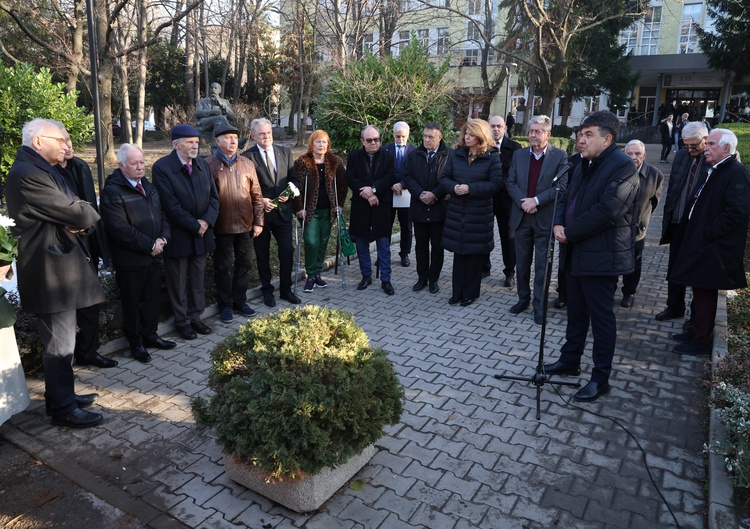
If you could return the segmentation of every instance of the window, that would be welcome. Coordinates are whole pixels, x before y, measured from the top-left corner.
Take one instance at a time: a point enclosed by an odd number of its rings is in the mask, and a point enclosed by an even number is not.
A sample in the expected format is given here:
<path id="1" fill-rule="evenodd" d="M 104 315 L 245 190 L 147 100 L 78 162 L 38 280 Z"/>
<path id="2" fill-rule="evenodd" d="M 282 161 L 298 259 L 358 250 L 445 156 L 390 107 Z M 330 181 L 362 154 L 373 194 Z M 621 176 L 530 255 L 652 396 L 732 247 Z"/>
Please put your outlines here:
<path id="1" fill-rule="evenodd" d="M 678 47 L 678 53 L 682 54 L 689 53 L 699 53 L 698 42 L 698 37 L 695 28 L 695 24 L 700 24 L 702 20 L 703 4 L 686 4 L 683 6 Z"/>
<path id="2" fill-rule="evenodd" d="M 409 30 L 405 31 L 399 31 L 399 37 L 398 48 L 399 52 L 406 48 L 410 42 L 411 36 Z"/>
<path id="3" fill-rule="evenodd" d="M 436 51 L 437 55 L 447 55 L 449 52 L 449 48 L 450 46 L 448 28 L 444 27 L 442 28 L 437 28 L 437 42 Z"/>
<path id="4" fill-rule="evenodd" d="M 619 44 L 625 46 L 625 54 L 632 53 L 636 54 L 636 49 L 638 29 L 638 22 L 635 22 L 629 27 L 621 31 L 619 37 Z"/>
<path id="5" fill-rule="evenodd" d="M 429 50 L 429 46 L 430 42 L 429 37 L 429 29 L 419 29 L 417 32 L 417 37 L 423 48 Z"/>
<path id="6" fill-rule="evenodd" d="M 463 56 L 461 66 L 476 66 L 479 61 L 479 51 L 481 50 L 475 49 L 463 49 Z"/>
<path id="7" fill-rule="evenodd" d="M 467 0 L 467 15 L 477 15 L 481 14 L 482 6 L 482 0 Z"/>
<path id="8" fill-rule="evenodd" d="M 658 51 L 662 18 L 662 6 L 655 6 L 650 8 L 649 12 L 645 16 L 643 20 L 643 30 L 640 43 L 640 55 L 657 55 Z"/>
<path id="9" fill-rule="evenodd" d="M 479 30 L 475 22 L 470 19 L 467 23 L 467 40 L 469 40 L 477 42 L 481 42 L 482 38 Z"/>
<path id="10" fill-rule="evenodd" d="M 410 1 L 410 0 L 398 0 L 398 5 L 400 14 L 401 13 L 405 13 L 411 10 Z"/>
<path id="11" fill-rule="evenodd" d="M 374 34 L 371 33 L 363 35 L 362 50 L 363 53 L 373 52 L 374 38 Z"/>

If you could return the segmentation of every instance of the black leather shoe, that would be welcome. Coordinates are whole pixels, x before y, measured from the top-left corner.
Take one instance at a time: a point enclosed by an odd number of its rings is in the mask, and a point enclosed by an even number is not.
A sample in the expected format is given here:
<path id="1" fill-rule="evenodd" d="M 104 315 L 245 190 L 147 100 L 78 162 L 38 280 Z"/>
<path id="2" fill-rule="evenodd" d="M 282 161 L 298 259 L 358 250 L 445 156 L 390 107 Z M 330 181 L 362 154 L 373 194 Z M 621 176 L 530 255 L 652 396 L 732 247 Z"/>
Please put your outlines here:
<path id="1" fill-rule="evenodd" d="M 294 293 L 290 291 L 284 294 L 280 295 L 280 299 L 286 301 L 291 304 L 301 304 L 301 299 L 294 294 Z"/>
<path id="2" fill-rule="evenodd" d="M 534 320 L 536 324 L 542 324 L 543 320 L 543 315 L 541 310 L 534 310 Z"/>
<path id="3" fill-rule="evenodd" d="M 89 393 L 91 394 L 75 395 L 75 403 L 79 409 L 85 408 L 91 406 L 96 400 L 100 395 L 96 393 Z M 52 414 L 49 409 L 49 405 L 47 403 L 46 408 L 46 415 L 51 416 Z"/>
<path id="4" fill-rule="evenodd" d="M 427 285 L 427 281 L 420 279 L 414 284 L 414 285 L 412 289 L 414 292 L 418 292 L 424 289 Z"/>
<path id="5" fill-rule="evenodd" d="M 580 366 L 571 365 L 562 363 L 559 360 L 551 364 L 544 364 L 544 373 L 548 375 L 573 376 L 579 376 L 581 372 Z"/>
<path id="6" fill-rule="evenodd" d="M 411 263 L 410 264 L 410 259 L 408 255 L 409 254 L 405 255 L 402 255 L 401 258 L 401 266 L 404 267 L 409 267 Z"/>
<path id="7" fill-rule="evenodd" d="M 683 317 L 685 313 L 685 309 L 684 308 L 680 310 L 667 307 L 665 310 L 655 315 L 655 319 L 659 321 L 668 321 L 677 318 Z"/>
<path id="8" fill-rule="evenodd" d="M 451 306 L 452 305 L 458 304 L 461 300 L 461 298 L 454 296 L 448 300 L 448 302 Z"/>
<path id="9" fill-rule="evenodd" d="M 192 340 L 197 338 L 196 332 L 188 325 L 176 326 L 177 331 L 182 338 L 186 340 Z"/>
<path id="10" fill-rule="evenodd" d="M 200 321 L 195 322 L 191 322 L 190 327 L 196 332 L 200 334 L 205 335 L 211 334 L 212 331 L 210 327 Z"/>
<path id="11" fill-rule="evenodd" d="M 172 341 L 165 340 L 158 336 L 153 339 L 144 339 L 144 347 L 161 349 L 162 350 L 167 350 L 172 349 L 176 347 L 176 343 Z"/>
<path id="12" fill-rule="evenodd" d="M 118 366 L 118 361 L 101 356 L 99 353 L 95 353 L 94 355 L 82 358 L 78 358 L 76 361 L 77 364 L 81 366 L 93 366 L 101 368 L 110 368 Z"/>
<path id="13" fill-rule="evenodd" d="M 528 308 L 529 306 L 529 302 L 527 301 L 519 301 L 509 309 L 509 312 L 513 314 L 518 314 L 522 312 Z"/>
<path id="14" fill-rule="evenodd" d="M 672 335 L 672 339 L 679 342 L 688 343 L 693 341 L 693 334 L 690 332 L 686 332 L 684 333 L 676 334 Z"/>
<path id="15" fill-rule="evenodd" d="M 591 380 L 589 383 L 577 392 L 574 396 L 574 400 L 581 402 L 592 402 L 609 392 L 610 387 L 608 383 L 598 383 Z"/>
<path id="16" fill-rule="evenodd" d="M 104 417 L 100 414 L 86 411 L 76 408 L 66 414 L 54 416 L 52 417 L 51 424 L 55 426 L 68 427 L 80 429 L 92 427 L 101 423 Z"/>
<path id="17" fill-rule="evenodd" d="M 511 288 L 516 285 L 515 276 L 513 275 L 506 275 L 504 282 L 504 286 L 510 288 Z"/>
<path id="18" fill-rule="evenodd" d="M 688 332 L 692 332 L 693 327 L 693 323 L 692 314 L 691 317 L 684 322 L 682 328 L 683 331 Z"/>
<path id="19" fill-rule="evenodd" d="M 491 269 L 484 269 L 482 272 L 482 278 L 485 278 L 490 277 L 491 273 Z"/>
<path id="20" fill-rule="evenodd" d="M 267 292 L 263 294 L 263 301 L 266 306 L 270 308 L 272 308 L 276 306 L 275 298 L 274 297 L 273 292 Z"/>
<path id="21" fill-rule="evenodd" d="M 384 281 L 380 284 L 382 289 L 387 295 L 391 296 L 395 294 L 395 291 L 390 281 Z"/>
<path id="22" fill-rule="evenodd" d="M 363 277 L 362 279 L 357 286 L 357 290 L 363 290 L 367 288 L 368 286 L 372 284 L 372 278 L 368 276 L 369 277 Z"/>
<path id="23" fill-rule="evenodd" d="M 710 355 L 712 351 L 712 345 L 703 345 L 692 342 L 687 343 L 681 343 L 673 348 L 673 352 L 680 355 L 691 356 L 706 355 Z"/>
<path id="24" fill-rule="evenodd" d="M 75 398 L 76 404 L 78 408 L 85 408 L 90 406 L 99 398 L 99 394 L 95 393 L 88 394 L 76 395 Z"/>
<path id="25" fill-rule="evenodd" d="M 147 351 L 142 345 L 137 347 L 131 347 L 131 356 L 138 361 L 142 363 L 149 363 L 152 359 L 150 355 Z"/>
<path id="26" fill-rule="evenodd" d="M 460 305 L 461 307 L 465 307 L 470 305 L 474 302 L 476 298 L 465 298 L 460 301 Z"/>
<path id="27" fill-rule="evenodd" d="M 430 282 L 429 285 L 429 290 L 430 294 L 436 294 L 438 293 L 440 289 L 438 283 L 436 282 Z"/>
<path id="28" fill-rule="evenodd" d="M 627 308 L 631 308 L 633 306 L 634 302 L 634 295 L 632 294 L 627 294 L 623 296 L 621 303 L 620 302 L 621 307 Z"/>
<path id="29" fill-rule="evenodd" d="M 554 303 L 554 307 L 558 309 L 561 309 L 566 307 L 567 303 L 566 299 L 558 297 L 555 301 Z"/>

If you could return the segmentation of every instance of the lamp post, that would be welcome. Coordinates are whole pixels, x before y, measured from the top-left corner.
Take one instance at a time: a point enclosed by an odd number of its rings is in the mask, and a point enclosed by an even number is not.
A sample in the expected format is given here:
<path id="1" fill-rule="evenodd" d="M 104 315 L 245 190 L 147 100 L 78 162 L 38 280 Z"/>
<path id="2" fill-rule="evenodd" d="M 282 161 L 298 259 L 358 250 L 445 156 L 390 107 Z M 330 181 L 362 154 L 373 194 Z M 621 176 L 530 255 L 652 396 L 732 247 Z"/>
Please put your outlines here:
<path id="1" fill-rule="evenodd" d="M 510 85 L 512 70 L 518 66 L 518 64 L 513 62 L 509 62 L 501 64 L 506 70 L 506 84 L 507 82 L 506 91 L 506 116 L 510 113 L 511 109 L 510 90 Z"/>

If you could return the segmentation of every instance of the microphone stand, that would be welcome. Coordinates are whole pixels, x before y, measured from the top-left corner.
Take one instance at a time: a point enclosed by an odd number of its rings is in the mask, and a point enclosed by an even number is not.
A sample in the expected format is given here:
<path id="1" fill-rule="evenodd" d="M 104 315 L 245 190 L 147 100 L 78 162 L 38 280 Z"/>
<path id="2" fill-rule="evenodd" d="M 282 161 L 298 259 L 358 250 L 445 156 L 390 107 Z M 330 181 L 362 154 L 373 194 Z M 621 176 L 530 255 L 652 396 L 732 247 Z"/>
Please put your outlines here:
<path id="1" fill-rule="evenodd" d="M 500 380 L 526 381 L 535 385 L 537 389 L 536 394 L 536 419 L 540 421 L 541 415 L 541 395 L 542 387 L 546 384 L 562 386 L 567 386 L 579 388 L 581 383 L 577 382 L 551 381 L 548 376 L 544 372 L 544 353 L 549 294 L 549 285 L 552 272 L 554 255 L 554 219 L 549 232 L 548 241 L 547 264 L 544 282 L 544 291 L 542 303 L 542 319 L 537 368 L 534 374 L 531 378 L 519 376 L 495 374 L 494 378 Z M 555 196 L 553 208 L 554 213 L 556 210 L 560 191 L 559 182 L 560 173 L 552 182 L 555 188 Z"/>

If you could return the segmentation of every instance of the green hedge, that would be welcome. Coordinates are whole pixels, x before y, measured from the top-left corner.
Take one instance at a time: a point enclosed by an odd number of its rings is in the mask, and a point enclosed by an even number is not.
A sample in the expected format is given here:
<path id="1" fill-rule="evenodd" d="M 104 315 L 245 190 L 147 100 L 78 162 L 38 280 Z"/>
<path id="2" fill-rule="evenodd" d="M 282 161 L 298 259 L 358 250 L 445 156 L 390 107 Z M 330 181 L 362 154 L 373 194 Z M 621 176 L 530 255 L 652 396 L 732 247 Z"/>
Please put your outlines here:
<path id="1" fill-rule="evenodd" d="M 575 153 L 575 141 L 569 138 L 559 137 L 551 137 L 549 140 L 549 144 L 553 146 L 557 147 L 567 152 L 569 156 Z M 529 141 L 527 136 L 513 136 L 512 139 L 520 144 L 525 147 L 529 147 Z"/>
<path id="2" fill-rule="evenodd" d="M 734 123 L 730 124 L 723 124 L 718 126 L 721 128 L 725 128 L 733 131 L 738 139 L 737 151 L 738 151 L 742 162 L 746 167 L 750 168 L 750 124 L 744 123 Z"/>

